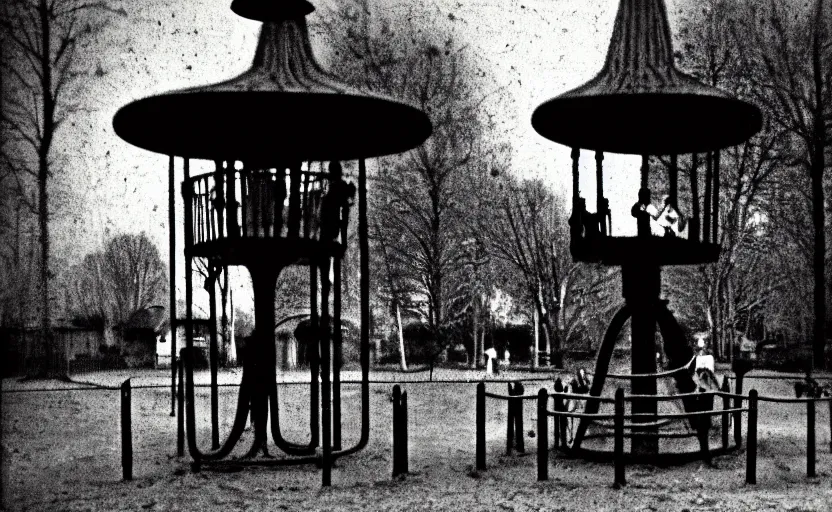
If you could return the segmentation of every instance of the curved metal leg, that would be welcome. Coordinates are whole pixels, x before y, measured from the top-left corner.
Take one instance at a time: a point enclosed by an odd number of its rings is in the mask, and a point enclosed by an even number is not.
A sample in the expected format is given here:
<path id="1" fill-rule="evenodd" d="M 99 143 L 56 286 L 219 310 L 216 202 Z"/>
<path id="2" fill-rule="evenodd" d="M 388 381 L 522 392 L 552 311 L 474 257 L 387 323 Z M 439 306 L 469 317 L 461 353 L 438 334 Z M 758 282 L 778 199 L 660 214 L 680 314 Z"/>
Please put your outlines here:
<path id="1" fill-rule="evenodd" d="M 616 340 L 626 321 L 631 317 L 632 313 L 628 306 L 624 304 L 614 316 L 607 329 L 597 356 L 594 377 L 589 393 L 591 397 L 600 397 L 602 392 Z M 571 449 L 579 449 L 590 422 L 585 418 L 580 419 Z M 601 402 L 589 397 L 584 408 L 584 412 L 590 414 L 597 414 Z"/>

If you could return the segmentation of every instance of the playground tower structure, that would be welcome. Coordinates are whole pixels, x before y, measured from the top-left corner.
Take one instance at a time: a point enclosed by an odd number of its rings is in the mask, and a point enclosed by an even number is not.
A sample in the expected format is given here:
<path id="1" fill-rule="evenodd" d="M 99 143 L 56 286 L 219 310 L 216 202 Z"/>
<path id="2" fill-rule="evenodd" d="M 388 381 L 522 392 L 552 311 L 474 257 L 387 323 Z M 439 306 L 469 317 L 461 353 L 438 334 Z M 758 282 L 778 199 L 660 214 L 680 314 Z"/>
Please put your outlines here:
<path id="1" fill-rule="evenodd" d="M 675 68 L 666 8 L 663 0 L 621 0 L 604 66 L 588 83 L 542 103 L 532 115 L 532 125 L 540 135 L 572 149 L 572 214 L 570 220 L 571 254 L 576 261 L 622 267 L 623 308 L 611 320 L 599 350 L 590 395 L 601 396 L 615 342 L 627 319 L 631 319 L 631 391 L 637 395 L 656 395 L 656 324 L 661 330 L 669 368 L 681 368 L 691 361 L 694 351 L 660 295 L 662 265 L 696 265 L 716 262 L 719 256 L 718 229 L 719 207 L 719 151 L 747 140 L 762 127 L 760 109 L 723 91 L 701 83 Z M 670 155 L 667 203 L 679 211 L 677 155 L 713 152 L 712 190 L 713 200 L 705 199 L 706 208 L 700 216 L 697 175 L 691 173 L 692 202 L 687 211 L 692 213 L 686 239 L 678 236 L 652 236 L 645 207 L 649 206 L 649 155 Z M 641 186 L 633 212 L 638 228 L 636 237 L 612 236 L 608 201 L 603 192 L 603 152 L 642 155 Z M 596 213 L 589 213 L 579 190 L 579 159 L 581 148 L 596 151 Z M 658 454 L 658 439 L 651 425 L 633 431 L 631 454 L 649 462 Z M 637 421 L 655 426 L 656 400 L 633 401 L 631 412 L 644 414 Z M 674 375 L 679 393 L 693 392 L 696 388 L 689 373 L 681 370 Z M 571 450 L 579 451 L 589 423 L 584 417 L 579 424 Z M 584 412 L 598 413 L 599 401 L 589 399 Z M 690 412 L 697 407 L 695 400 L 687 400 L 684 407 Z"/>
<path id="2" fill-rule="evenodd" d="M 194 467 L 227 461 L 251 416 L 254 426 L 254 442 L 246 454 L 234 463 L 272 465 L 312 462 L 322 465 L 322 485 L 330 485 L 332 460 L 364 448 L 369 437 L 369 294 L 366 180 L 365 158 L 402 152 L 422 144 L 433 129 L 425 113 L 402 102 L 356 90 L 323 70 L 313 58 L 305 17 L 315 9 L 307 0 L 234 0 L 231 9 L 241 16 L 263 22 L 251 70 L 224 82 L 142 98 L 121 108 L 114 117 L 113 126 L 118 136 L 139 147 L 170 156 L 171 255 L 175 251 L 173 231 L 173 188 L 174 156 L 183 158 L 185 293 L 187 443 Z M 211 269 L 234 265 L 245 266 L 250 273 L 254 290 L 255 330 L 245 349 L 243 372 L 234 422 L 225 442 L 216 442 L 216 336 L 212 334 L 212 412 L 215 443 L 211 450 L 203 450 L 197 444 L 193 370 L 193 259 L 206 258 Z M 280 427 L 275 366 L 275 284 L 281 270 L 292 264 L 310 267 L 310 304 L 319 339 L 310 363 L 310 442 L 297 444 L 283 438 Z M 340 160 L 358 160 L 358 184 L 361 326 L 360 332 L 361 390 L 361 435 L 357 445 L 341 448 L 340 371 L 340 261 L 346 249 L 348 211 L 356 188 L 342 179 Z M 189 160 L 202 159 L 215 162 L 215 172 L 190 177 Z M 275 445 L 291 458 L 256 458 L 268 448 L 267 419 Z M 171 256 L 171 312 L 175 311 L 174 260 Z M 322 162 L 315 172 L 310 162 Z M 328 172 L 323 170 L 323 162 L 329 162 Z M 332 268 L 335 282 L 329 282 Z M 317 300 L 320 279 L 320 306 Z"/>

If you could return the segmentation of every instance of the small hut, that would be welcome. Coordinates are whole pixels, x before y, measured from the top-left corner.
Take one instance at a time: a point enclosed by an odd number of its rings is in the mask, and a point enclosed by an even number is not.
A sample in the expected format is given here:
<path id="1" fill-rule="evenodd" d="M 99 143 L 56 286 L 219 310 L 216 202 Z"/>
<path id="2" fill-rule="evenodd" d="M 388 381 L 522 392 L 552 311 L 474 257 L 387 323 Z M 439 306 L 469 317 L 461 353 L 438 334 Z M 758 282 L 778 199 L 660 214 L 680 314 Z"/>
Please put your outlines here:
<path id="1" fill-rule="evenodd" d="M 122 354 L 128 367 L 135 368 L 154 368 L 156 364 L 156 344 L 170 335 L 170 324 L 166 309 L 162 306 L 151 306 L 136 311 L 119 328 L 122 340 Z"/>

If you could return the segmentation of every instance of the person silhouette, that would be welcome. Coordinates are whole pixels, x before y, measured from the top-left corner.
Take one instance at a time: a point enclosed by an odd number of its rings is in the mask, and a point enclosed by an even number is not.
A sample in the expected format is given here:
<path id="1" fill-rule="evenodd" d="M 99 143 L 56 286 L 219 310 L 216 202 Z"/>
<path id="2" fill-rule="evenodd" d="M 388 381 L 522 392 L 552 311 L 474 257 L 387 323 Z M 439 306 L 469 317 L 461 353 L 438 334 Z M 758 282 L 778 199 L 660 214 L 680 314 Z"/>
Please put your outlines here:
<path id="1" fill-rule="evenodd" d="M 344 182 L 342 167 L 339 161 L 332 161 L 329 165 L 329 188 L 323 199 L 321 209 L 321 241 L 335 241 L 339 236 L 343 222 L 347 221 L 349 209 L 356 191 L 355 184 Z"/>
<path id="2" fill-rule="evenodd" d="M 632 216 L 636 218 L 637 224 L 637 232 L 638 236 L 648 236 L 653 235 L 660 236 L 664 234 L 664 229 L 656 223 L 656 219 L 660 216 L 658 211 L 651 201 L 651 191 L 647 188 L 640 188 L 638 194 L 638 200 L 633 206 L 631 210 Z"/>

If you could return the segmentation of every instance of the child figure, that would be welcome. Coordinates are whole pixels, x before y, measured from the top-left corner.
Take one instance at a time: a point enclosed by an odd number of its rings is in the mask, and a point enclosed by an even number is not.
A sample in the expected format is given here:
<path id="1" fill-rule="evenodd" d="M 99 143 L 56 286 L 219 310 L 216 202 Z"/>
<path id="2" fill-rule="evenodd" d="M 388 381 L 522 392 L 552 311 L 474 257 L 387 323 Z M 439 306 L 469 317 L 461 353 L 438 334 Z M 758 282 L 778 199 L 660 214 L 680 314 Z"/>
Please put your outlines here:
<path id="1" fill-rule="evenodd" d="M 659 225 L 664 229 L 664 236 L 676 237 L 681 235 L 686 227 L 686 218 L 677 211 L 669 196 L 665 196 L 663 199 L 663 204 L 664 206 L 657 221 Z"/>

